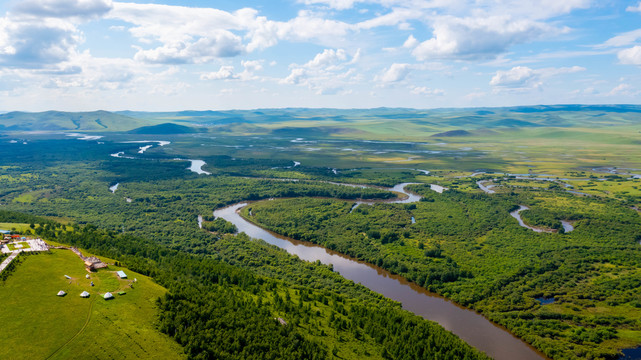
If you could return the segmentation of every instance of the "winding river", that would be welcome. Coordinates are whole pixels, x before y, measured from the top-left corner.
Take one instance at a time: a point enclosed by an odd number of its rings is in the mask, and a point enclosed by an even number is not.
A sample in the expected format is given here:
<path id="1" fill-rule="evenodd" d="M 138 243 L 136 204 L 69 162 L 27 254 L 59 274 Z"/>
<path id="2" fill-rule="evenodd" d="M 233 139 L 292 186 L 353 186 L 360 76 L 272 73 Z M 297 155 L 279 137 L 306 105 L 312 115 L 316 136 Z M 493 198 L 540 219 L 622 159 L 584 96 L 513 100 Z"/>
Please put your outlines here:
<path id="1" fill-rule="evenodd" d="M 393 275 L 384 269 L 362 262 L 312 243 L 297 241 L 268 231 L 250 222 L 239 215 L 239 210 L 248 205 L 246 201 L 214 211 L 214 216 L 222 218 L 234 224 L 242 232 L 253 238 L 261 239 L 270 244 L 277 246 L 305 261 L 319 261 L 324 264 L 333 266 L 334 271 L 347 278 L 402 304 L 403 308 L 429 320 L 435 321 L 471 345 L 498 360 L 508 360 L 519 359 L 524 360 L 545 359 L 546 357 L 521 340 L 517 338 L 501 327 L 493 323 L 474 311 L 460 306 L 417 285 L 409 282 L 401 276 Z M 407 203 L 419 201 L 421 197 L 406 191 L 407 182 L 396 186 L 390 190 L 405 194 L 405 198 L 393 202 L 397 203 Z"/>
<path id="2" fill-rule="evenodd" d="M 529 210 L 531 208 L 520 204 L 519 208 L 511 212 L 510 211 L 510 215 L 518 221 L 519 225 L 523 227 L 539 233 L 554 233 L 558 231 L 550 229 L 540 228 L 527 225 L 521 217 L 520 213 L 525 210 Z M 568 233 L 574 230 L 573 224 L 569 221 L 565 220 L 561 220 L 562 225 L 565 233 Z"/>

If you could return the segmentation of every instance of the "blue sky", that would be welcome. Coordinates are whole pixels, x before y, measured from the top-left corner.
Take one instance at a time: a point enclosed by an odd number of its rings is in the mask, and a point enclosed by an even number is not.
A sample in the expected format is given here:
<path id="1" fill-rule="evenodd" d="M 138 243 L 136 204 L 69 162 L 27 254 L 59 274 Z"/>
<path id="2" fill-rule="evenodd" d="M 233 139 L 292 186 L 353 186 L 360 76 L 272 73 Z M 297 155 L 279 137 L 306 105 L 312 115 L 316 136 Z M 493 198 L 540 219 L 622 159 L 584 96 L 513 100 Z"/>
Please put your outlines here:
<path id="1" fill-rule="evenodd" d="M 284 107 L 336 107 L 341 108 L 404 107 L 425 108 L 495 106 L 572 103 L 641 103 L 641 1 L 603 0 L 365 0 L 181 1 L 177 0 L 126 2 L 107 0 L 0 0 L 0 110 L 121 110 L 242 109 Z"/>

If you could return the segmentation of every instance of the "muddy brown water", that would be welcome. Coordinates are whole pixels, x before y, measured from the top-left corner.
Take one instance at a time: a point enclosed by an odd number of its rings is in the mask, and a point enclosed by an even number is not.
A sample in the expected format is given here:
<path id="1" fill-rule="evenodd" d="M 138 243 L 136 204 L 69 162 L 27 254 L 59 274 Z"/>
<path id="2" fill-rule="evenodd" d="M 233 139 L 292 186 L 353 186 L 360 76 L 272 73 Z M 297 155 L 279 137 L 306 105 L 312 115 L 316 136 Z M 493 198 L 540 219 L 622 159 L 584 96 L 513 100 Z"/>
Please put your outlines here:
<path id="1" fill-rule="evenodd" d="M 383 269 L 311 243 L 294 240 L 263 229 L 240 216 L 239 211 L 249 203 L 244 202 L 214 211 L 214 216 L 223 218 L 237 226 L 239 232 L 244 232 L 250 237 L 259 239 L 281 248 L 303 260 L 312 262 L 317 261 L 327 265 L 332 265 L 334 270 L 344 277 L 362 285 L 393 300 L 400 302 L 403 308 L 426 319 L 436 322 L 471 345 L 497 360 L 534 360 L 547 359 L 544 355 L 510 333 L 502 327 L 495 324 L 476 312 L 458 305 L 411 282 L 398 275 L 394 275 Z M 400 200 L 405 203 L 420 200 L 418 196 L 404 191 L 404 186 L 398 186 L 393 189 L 412 197 Z"/>

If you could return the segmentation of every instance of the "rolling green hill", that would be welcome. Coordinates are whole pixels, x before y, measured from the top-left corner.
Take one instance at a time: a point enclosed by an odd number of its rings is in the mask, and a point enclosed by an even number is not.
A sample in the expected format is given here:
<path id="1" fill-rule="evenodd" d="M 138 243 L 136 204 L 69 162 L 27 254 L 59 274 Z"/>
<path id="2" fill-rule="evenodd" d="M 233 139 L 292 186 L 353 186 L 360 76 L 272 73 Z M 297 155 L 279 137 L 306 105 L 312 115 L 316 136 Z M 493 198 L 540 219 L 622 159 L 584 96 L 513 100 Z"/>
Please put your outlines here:
<path id="1" fill-rule="evenodd" d="M 76 131 L 127 131 L 142 126 L 151 124 L 150 122 L 110 112 L 100 110 L 91 112 L 72 112 L 50 111 L 34 113 L 26 112 L 12 112 L 0 115 L 0 131 L 65 131 L 69 130 Z"/>
<path id="2" fill-rule="evenodd" d="M 181 348 L 174 340 L 155 329 L 154 325 L 157 315 L 155 300 L 165 295 L 167 290 L 146 277 L 129 270 L 111 266 L 91 275 L 91 279 L 85 279 L 86 272 L 82 260 L 70 250 L 54 250 L 50 253 L 19 256 L 21 263 L 0 287 L 0 315 L 4 334 L 10 334 L 10 341 L 0 348 L 0 358 L 7 359 L 132 358 L 163 359 L 180 359 L 185 357 Z M 125 270 L 130 280 L 122 280 L 116 277 L 115 270 Z M 114 292 L 116 298 L 107 302 L 100 296 L 108 291 Z M 82 298 L 78 295 L 83 291 L 91 292 L 90 298 Z M 68 294 L 63 297 L 55 296 L 61 289 Z M 128 287 L 134 278 L 138 280 L 132 289 Z M 90 281 L 95 283 L 94 287 L 89 286 Z M 66 279 L 63 275 L 69 275 L 71 280 Z M 126 295 L 117 295 L 122 290 Z"/>
<path id="3" fill-rule="evenodd" d="M 360 134 L 366 137 L 376 137 L 381 134 L 416 137 L 433 135 L 454 130 L 471 130 L 552 127 L 602 127 L 638 125 L 641 112 L 641 105 L 542 105 L 525 107 L 438 109 L 379 108 L 373 109 L 321 109 L 297 108 L 245 110 L 153 112 L 127 111 L 111 112 L 104 111 L 84 112 L 70 112 L 50 111 L 37 113 L 13 112 L 0 115 L 0 131 L 131 131 L 148 134 L 189 133 L 185 128 L 176 128 L 178 132 L 172 131 L 171 124 L 187 127 L 195 127 L 212 132 L 247 134 L 266 134 L 271 132 L 275 135 L 309 136 L 313 134 L 344 136 L 351 134 Z"/>
<path id="4" fill-rule="evenodd" d="M 142 127 L 129 131 L 129 133 L 134 134 L 181 134 L 194 133 L 198 131 L 193 128 L 187 126 L 170 123 L 164 123 L 158 125 L 146 126 Z"/>

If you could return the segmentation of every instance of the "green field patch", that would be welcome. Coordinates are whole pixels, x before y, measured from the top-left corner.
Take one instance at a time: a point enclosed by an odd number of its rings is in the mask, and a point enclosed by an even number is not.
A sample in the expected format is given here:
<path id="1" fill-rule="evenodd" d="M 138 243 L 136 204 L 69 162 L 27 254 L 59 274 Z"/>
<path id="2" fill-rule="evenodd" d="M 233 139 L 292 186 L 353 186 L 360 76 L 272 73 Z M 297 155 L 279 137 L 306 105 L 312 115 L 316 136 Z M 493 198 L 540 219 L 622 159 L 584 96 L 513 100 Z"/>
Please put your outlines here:
<path id="1" fill-rule="evenodd" d="M 54 250 L 49 253 L 27 256 L 19 255 L 21 262 L 7 280 L 0 287 L 0 316 L 4 333 L 11 334 L 11 343 L 0 348 L 0 358 L 23 359 L 49 358 L 58 359 L 99 357 L 104 358 L 181 358 L 179 346 L 166 336 L 156 331 L 153 325 L 156 314 L 154 300 L 167 292 L 148 278 L 124 269 L 132 278 L 136 277 L 138 281 L 132 289 L 128 282 L 117 279 L 112 271 L 122 269 L 113 266 L 90 275 L 90 279 L 86 279 L 86 271 L 80 257 L 68 250 Z M 128 295 L 106 302 L 99 294 L 109 291 L 123 291 L 126 287 Z M 90 293 L 89 299 L 79 297 L 84 290 Z M 61 289 L 68 294 L 63 297 L 55 296 Z M 92 280 L 96 286 L 89 286 Z"/>
<path id="2" fill-rule="evenodd" d="M 14 231 L 20 233 L 24 233 L 31 229 L 30 228 L 29 224 L 21 223 L 4 223 L 0 222 L 0 229 Z"/>

